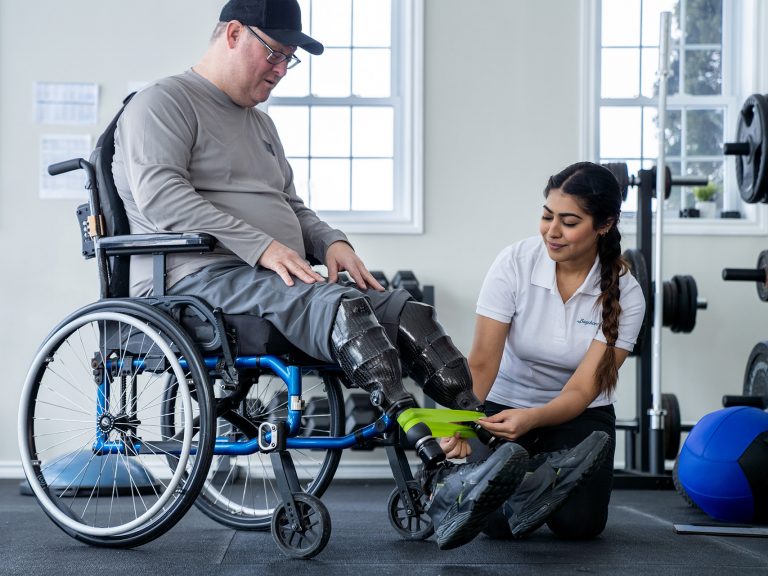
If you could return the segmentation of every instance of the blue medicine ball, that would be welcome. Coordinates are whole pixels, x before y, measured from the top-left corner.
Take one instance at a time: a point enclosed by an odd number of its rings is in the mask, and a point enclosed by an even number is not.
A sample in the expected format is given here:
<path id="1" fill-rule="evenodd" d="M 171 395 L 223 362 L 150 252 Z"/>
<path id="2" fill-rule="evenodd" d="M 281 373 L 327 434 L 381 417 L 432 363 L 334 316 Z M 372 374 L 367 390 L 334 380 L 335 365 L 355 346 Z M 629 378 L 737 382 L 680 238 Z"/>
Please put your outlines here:
<path id="1" fill-rule="evenodd" d="M 768 521 L 768 413 L 757 408 L 740 406 L 722 409 L 704 416 L 691 430 L 679 455 L 678 472 L 680 482 L 689 498 L 706 513 L 717 520 L 736 523 L 760 523 Z"/>

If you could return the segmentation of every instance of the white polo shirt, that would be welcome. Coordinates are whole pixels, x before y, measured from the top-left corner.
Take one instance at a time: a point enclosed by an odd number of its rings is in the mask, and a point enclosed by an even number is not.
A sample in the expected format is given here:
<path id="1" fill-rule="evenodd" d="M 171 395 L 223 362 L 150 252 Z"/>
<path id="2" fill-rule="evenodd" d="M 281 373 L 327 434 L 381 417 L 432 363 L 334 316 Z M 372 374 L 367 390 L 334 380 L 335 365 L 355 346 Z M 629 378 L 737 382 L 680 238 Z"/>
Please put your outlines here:
<path id="1" fill-rule="evenodd" d="M 602 307 L 597 302 L 600 292 L 600 266 L 597 258 L 584 282 L 567 302 L 563 302 L 557 286 L 555 264 L 548 254 L 542 238 L 535 236 L 516 243 L 506 248 L 497 256 L 484 281 L 477 304 L 477 314 L 502 322 L 510 324 L 499 372 L 487 399 L 505 405 L 517 407 L 531 407 L 545 404 L 557 396 L 579 365 L 593 340 L 607 341 L 601 329 Z M 641 328 L 645 307 L 645 300 L 640 286 L 631 274 L 627 273 L 619 280 L 621 312 L 616 346 L 631 351 Z M 601 394 L 589 407 L 602 406 L 614 402 L 614 397 Z"/>

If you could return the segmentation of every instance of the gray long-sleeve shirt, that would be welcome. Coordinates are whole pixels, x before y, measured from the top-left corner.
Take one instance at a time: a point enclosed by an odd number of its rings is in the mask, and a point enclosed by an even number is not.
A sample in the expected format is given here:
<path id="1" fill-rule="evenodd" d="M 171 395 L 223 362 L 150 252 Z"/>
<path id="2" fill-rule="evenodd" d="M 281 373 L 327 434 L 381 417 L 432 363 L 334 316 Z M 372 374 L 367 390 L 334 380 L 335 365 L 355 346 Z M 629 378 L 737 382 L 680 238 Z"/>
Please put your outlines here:
<path id="1" fill-rule="evenodd" d="M 168 286 L 210 264 L 231 261 L 255 265 L 272 240 L 276 240 L 305 256 L 309 253 L 323 262 L 328 245 L 339 240 L 348 241 L 343 233 L 328 226 L 297 196 L 293 182 L 293 175 L 274 125 L 265 113 L 255 108 L 244 108 L 236 104 L 222 91 L 191 69 L 182 74 L 163 79 L 137 93 L 121 115 L 116 133 L 113 172 L 117 189 L 124 203 L 132 233 L 177 232 L 207 232 L 218 240 L 214 253 L 195 255 L 173 255 L 167 260 Z M 131 264 L 131 296 L 147 295 L 152 285 L 151 256 L 133 256 Z"/>

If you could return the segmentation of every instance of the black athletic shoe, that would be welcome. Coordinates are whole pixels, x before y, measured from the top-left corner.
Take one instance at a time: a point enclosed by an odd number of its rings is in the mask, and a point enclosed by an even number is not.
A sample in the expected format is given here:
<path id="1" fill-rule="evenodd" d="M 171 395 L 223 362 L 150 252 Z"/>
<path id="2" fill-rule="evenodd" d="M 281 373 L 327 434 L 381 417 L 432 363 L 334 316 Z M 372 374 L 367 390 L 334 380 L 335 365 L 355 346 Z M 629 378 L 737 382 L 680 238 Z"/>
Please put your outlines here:
<path id="1" fill-rule="evenodd" d="M 518 487 L 527 469 L 528 454 L 525 449 L 515 443 L 503 443 L 485 461 L 477 463 L 455 464 L 446 461 L 434 469 L 424 473 L 423 489 L 430 499 L 426 511 L 434 523 L 437 542 L 440 549 L 451 549 L 469 542 L 480 532 L 488 515 L 499 507 Z"/>
<path id="2" fill-rule="evenodd" d="M 520 538 L 534 531 L 546 522 L 548 518 L 560 508 L 577 487 L 594 473 L 602 464 L 610 452 L 611 446 L 610 436 L 604 432 L 596 431 L 571 450 L 555 453 L 531 473 L 526 476 L 515 493 L 502 505 L 501 510 L 508 521 L 509 529 L 513 538 Z"/>

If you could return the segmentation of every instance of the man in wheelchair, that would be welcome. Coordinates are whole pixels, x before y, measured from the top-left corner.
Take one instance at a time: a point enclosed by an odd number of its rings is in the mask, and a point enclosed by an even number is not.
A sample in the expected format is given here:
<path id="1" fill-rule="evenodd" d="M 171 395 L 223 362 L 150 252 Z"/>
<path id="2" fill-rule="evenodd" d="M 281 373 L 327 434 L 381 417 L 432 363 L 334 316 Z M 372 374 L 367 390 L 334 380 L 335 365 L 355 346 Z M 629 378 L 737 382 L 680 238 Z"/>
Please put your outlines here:
<path id="1" fill-rule="evenodd" d="M 168 294 L 195 295 L 228 314 L 252 314 L 266 319 L 295 346 L 316 360 L 339 364 L 351 382 L 369 393 L 373 403 L 394 416 L 416 404 L 402 384 L 401 364 L 430 398 L 449 408 L 478 410 L 482 407 L 473 393 L 467 362 L 437 321 L 432 307 L 413 301 L 405 290 L 384 291 L 354 251 L 345 235 L 319 219 L 298 197 L 279 136 L 269 116 L 256 108 L 299 60 L 294 53 L 298 47 L 319 56 L 324 46 L 301 32 L 301 17 L 297 0 L 230 0 L 224 7 L 202 61 L 182 74 L 162 79 L 140 91 L 126 107 L 117 125 L 113 171 L 115 184 L 126 209 L 132 234 L 163 232 L 206 232 L 217 239 L 217 248 L 206 254 L 185 253 L 168 256 L 166 281 Z M 430 512 L 441 548 L 451 548 L 469 541 L 481 530 L 484 519 L 517 488 L 527 468 L 527 452 L 517 444 L 503 443 L 481 464 L 452 465 L 426 427 L 416 425 L 407 432 L 425 466 L 424 491 L 431 496 Z M 149 296 L 153 287 L 151 255 L 131 258 L 130 295 Z M 326 265 L 329 277 L 324 278 L 311 268 L 308 257 Z M 354 283 L 339 282 L 339 271 L 346 271 Z"/>

